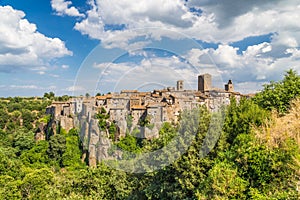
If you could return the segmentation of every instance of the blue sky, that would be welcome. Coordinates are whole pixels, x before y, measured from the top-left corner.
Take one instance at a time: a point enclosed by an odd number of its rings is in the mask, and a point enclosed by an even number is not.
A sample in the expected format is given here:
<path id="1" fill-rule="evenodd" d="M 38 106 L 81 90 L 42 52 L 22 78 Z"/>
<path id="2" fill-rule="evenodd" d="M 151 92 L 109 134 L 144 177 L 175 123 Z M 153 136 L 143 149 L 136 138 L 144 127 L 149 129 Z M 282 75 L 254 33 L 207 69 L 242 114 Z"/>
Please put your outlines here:
<path id="1" fill-rule="evenodd" d="M 233 80 L 236 90 L 245 93 L 251 93 L 260 90 L 262 85 L 272 80 L 279 80 L 287 69 L 294 68 L 299 74 L 300 70 L 300 53 L 299 49 L 300 35 L 300 1 L 296 0 L 275 1 L 258 0 L 248 1 L 226 0 L 222 1 L 212 0 L 154 0 L 150 1 L 144 0 L 136 1 L 126 0 L 97 0 L 77 1 L 54 0 L 44 1 L 28 0 L 24 1 L 14 0 L 1 0 L 0 5 L 0 96 L 41 96 L 46 92 L 53 91 L 58 95 L 68 94 L 103 93 L 125 89 L 133 89 L 148 90 L 159 87 L 174 86 L 177 79 L 184 79 L 186 88 L 196 89 L 197 74 L 207 72 L 213 75 L 215 87 L 221 87 L 229 79 Z"/>

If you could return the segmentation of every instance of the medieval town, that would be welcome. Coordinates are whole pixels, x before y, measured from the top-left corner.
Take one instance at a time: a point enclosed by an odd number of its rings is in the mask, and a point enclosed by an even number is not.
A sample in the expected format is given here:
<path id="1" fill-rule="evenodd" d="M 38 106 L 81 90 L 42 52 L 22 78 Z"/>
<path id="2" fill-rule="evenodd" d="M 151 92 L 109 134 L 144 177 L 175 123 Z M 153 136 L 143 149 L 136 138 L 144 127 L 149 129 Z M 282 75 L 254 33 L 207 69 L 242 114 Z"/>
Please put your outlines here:
<path id="1" fill-rule="evenodd" d="M 85 141 L 83 145 L 88 149 L 89 163 L 93 166 L 96 162 L 109 157 L 107 151 L 110 147 L 111 141 L 107 130 L 100 130 L 97 119 L 93 116 L 104 108 L 109 115 L 108 123 L 114 123 L 117 127 L 116 139 L 126 136 L 126 131 L 131 131 L 133 127 L 140 127 L 140 137 L 146 139 L 157 138 L 161 126 L 163 122 L 177 123 L 180 115 L 180 111 L 196 108 L 201 105 L 205 105 L 211 112 L 217 111 L 222 105 L 228 105 L 230 102 L 230 97 L 234 96 L 238 102 L 243 95 L 234 91 L 234 86 L 230 79 L 223 89 L 212 87 L 212 76 L 209 74 L 203 74 L 198 76 L 198 90 L 185 90 L 184 85 L 184 81 L 178 79 L 176 87 L 170 87 L 150 92 L 140 92 L 136 90 L 123 90 L 119 93 L 114 93 L 93 97 L 77 97 L 65 102 L 55 102 L 47 108 L 46 113 L 52 115 L 52 130 L 57 130 L 57 126 L 68 131 L 75 127 L 80 128 L 80 134 L 82 141 Z M 147 127 L 141 127 L 139 123 L 145 119 L 149 120 L 149 124 L 153 124 L 151 128 Z M 128 126 L 127 122 L 129 117 L 131 118 L 131 130 L 128 130 Z"/>

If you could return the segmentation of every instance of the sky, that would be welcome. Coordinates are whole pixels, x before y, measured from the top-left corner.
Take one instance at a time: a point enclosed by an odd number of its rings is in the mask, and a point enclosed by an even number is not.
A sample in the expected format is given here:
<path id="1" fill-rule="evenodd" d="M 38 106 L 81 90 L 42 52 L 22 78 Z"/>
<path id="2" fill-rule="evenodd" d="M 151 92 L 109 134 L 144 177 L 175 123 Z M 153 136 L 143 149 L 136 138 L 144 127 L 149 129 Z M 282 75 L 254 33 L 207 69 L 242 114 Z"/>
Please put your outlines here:
<path id="1" fill-rule="evenodd" d="M 176 80 L 184 80 L 185 89 L 197 89 L 197 75 L 204 73 L 212 74 L 214 87 L 221 88 L 230 79 L 234 82 L 235 90 L 244 93 L 253 93 L 262 89 L 262 85 L 272 81 L 279 81 L 288 69 L 293 69 L 300 74 L 300 0 L 253 0 L 249 1 L 231 0 L 134 0 L 48 0 L 28 0 L 24 1 L 16 0 L 0 0 L 0 96 L 41 96 L 46 92 L 52 91 L 57 95 L 79 95 L 88 93 L 93 95 L 97 93 L 118 92 L 123 89 L 137 89 L 141 91 L 145 91 L 176 85 Z"/>

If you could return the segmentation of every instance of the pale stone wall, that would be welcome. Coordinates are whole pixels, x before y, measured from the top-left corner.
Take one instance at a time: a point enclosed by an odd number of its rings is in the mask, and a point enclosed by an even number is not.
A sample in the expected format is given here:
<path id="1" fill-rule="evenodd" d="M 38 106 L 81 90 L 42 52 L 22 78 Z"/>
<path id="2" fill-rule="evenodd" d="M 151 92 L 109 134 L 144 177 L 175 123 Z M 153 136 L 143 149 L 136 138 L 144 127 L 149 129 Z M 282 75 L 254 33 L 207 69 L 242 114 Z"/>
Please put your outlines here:
<path id="1" fill-rule="evenodd" d="M 93 117 L 103 106 L 110 115 L 107 123 L 115 123 L 118 128 L 119 137 L 123 137 L 126 135 L 127 125 L 126 119 L 130 114 L 133 118 L 133 127 L 137 127 L 142 131 L 140 136 L 149 139 L 158 137 L 158 132 L 163 122 L 177 123 L 181 112 L 185 109 L 189 110 L 205 104 L 210 111 L 217 111 L 223 105 L 229 105 L 231 96 L 235 96 L 238 102 L 242 95 L 233 91 L 233 86 L 232 82 L 228 83 L 226 90 L 211 88 L 211 78 L 207 75 L 200 77 L 201 91 L 193 90 L 183 90 L 183 82 L 178 82 L 177 91 L 172 87 L 160 90 L 155 90 L 152 92 L 139 92 L 135 90 L 129 90 L 123 91 L 119 94 L 115 93 L 93 98 L 87 98 L 81 97 L 72 99 L 68 102 L 54 102 L 51 106 L 47 108 L 46 113 L 54 116 L 50 126 L 55 130 L 58 124 L 67 131 L 74 127 L 80 127 L 80 137 L 83 143 L 83 148 L 89 151 L 88 158 L 90 166 L 95 166 L 98 161 L 109 157 L 107 152 L 111 142 L 109 138 L 108 130 L 99 130 L 98 121 Z M 139 127 L 138 122 L 148 116 L 150 120 L 151 127 Z"/>

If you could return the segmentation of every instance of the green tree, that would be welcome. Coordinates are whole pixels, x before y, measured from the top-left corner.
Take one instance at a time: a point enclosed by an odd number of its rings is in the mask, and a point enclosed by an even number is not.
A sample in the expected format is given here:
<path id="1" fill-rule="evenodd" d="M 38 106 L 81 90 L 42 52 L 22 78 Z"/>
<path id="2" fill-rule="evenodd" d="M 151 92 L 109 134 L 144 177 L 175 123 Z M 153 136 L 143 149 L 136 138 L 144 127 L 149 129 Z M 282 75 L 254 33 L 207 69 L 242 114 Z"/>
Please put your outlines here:
<path id="1" fill-rule="evenodd" d="M 22 109 L 21 112 L 22 112 L 23 126 L 29 130 L 32 130 L 33 129 L 33 125 L 32 124 L 34 121 L 35 120 L 35 116 L 30 110 L 26 109 Z"/>
<path id="2" fill-rule="evenodd" d="M 34 133 L 31 131 L 27 132 L 27 131 L 23 129 L 19 129 L 14 133 L 13 146 L 16 150 L 18 155 L 20 155 L 23 151 L 30 150 L 35 144 L 34 137 Z"/>
<path id="3" fill-rule="evenodd" d="M 72 168 L 70 169 L 75 169 L 82 168 L 84 165 L 81 160 L 82 153 L 81 150 L 81 145 L 78 131 L 75 129 L 71 129 L 67 135 L 66 136 L 66 149 L 62 156 L 62 166 Z"/>
<path id="4" fill-rule="evenodd" d="M 3 199 L 22 199 L 22 194 L 20 188 L 22 181 L 18 180 L 16 180 L 12 177 L 7 175 L 2 175 L 4 176 L 0 176 L 0 198 Z"/>
<path id="5" fill-rule="evenodd" d="M 233 98 L 231 100 L 230 106 L 227 108 L 225 122 L 224 120 L 224 125 L 223 129 L 224 133 L 223 137 L 226 137 L 228 143 L 231 145 L 235 138 L 238 134 L 246 133 L 250 133 L 251 129 L 251 126 L 255 125 L 258 126 L 262 125 L 264 121 L 270 117 L 270 113 L 261 108 L 251 100 L 247 99 L 241 99 L 239 103 Z"/>
<path id="6" fill-rule="evenodd" d="M 9 119 L 9 115 L 8 114 L 4 109 L 0 109 L 0 129 L 4 129 L 6 124 L 7 123 Z"/>
<path id="7" fill-rule="evenodd" d="M 49 146 L 47 152 L 49 158 L 55 161 L 60 165 L 61 165 L 61 163 L 62 157 L 66 150 L 66 139 L 64 135 L 58 134 L 57 135 L 51 136 L 49 140 Z"/>
<path id="8" fill-rule="evenodd" d="M 209 190 L 208 195 L 209 199 L 247 199 L 246 192 L 248 184 L 248 182 L 240 177 L 237 168 L 232 166 L 233 165 L 227 162 L 220 162 L 220 163 L 213 164 L 215 165 L 208 171 L 207 184 L 208 186 L 209 184 Z"/>
<path id="9" fill-rule="evenodd" d="M 36 143 L 34 147 L 29 150 L 22 152 L 20 158 L 24 164 L 28 166 L 39 167 L 46 167 L 49 162 L 49 158 L 47 153 L 49 146 L 48 142 L 46 141 L 40 141 Z"/>
<path id="10" fill-rule="evenodd" d="M 33 171 L 29 173 L 23 178 L 21 186 L 22 197 L 25 199 L 47 199 L 49 192 L 53 186 L 54 182 L 54 175 L 52 171 L 50 169 L 46 168 L 42 168 L 42 169 L 33 170 Z"/>
<path id="11" fill-rule="evenodd" d="M 264 108 L 270 110 L 276 110 L 280 113 L 284 113 L 287 112 L 290 107 L 290 101 L 296 97 L 299 96 L 300 92 L 300 77 L 295 71 L 291 70 L 290 70 L 286 72 L 286 73 L 283 80 L 282 81 L 274 82 L 264 85 L 264 89 L 254 97 L 254 101 L 259 105 Z"/>

